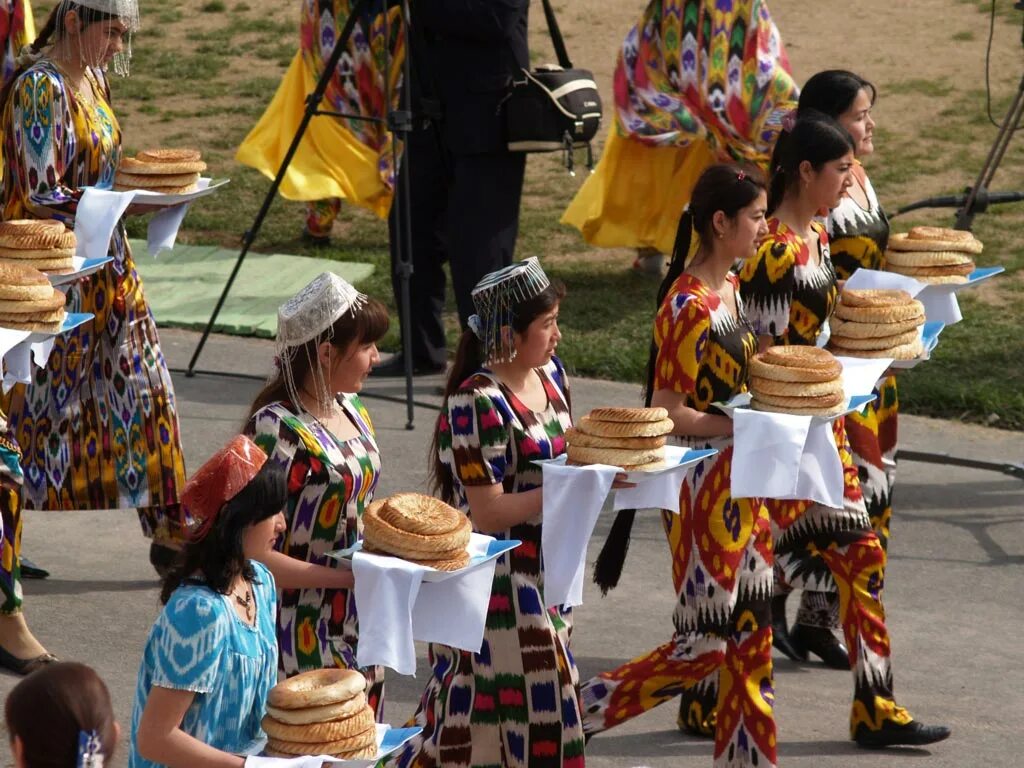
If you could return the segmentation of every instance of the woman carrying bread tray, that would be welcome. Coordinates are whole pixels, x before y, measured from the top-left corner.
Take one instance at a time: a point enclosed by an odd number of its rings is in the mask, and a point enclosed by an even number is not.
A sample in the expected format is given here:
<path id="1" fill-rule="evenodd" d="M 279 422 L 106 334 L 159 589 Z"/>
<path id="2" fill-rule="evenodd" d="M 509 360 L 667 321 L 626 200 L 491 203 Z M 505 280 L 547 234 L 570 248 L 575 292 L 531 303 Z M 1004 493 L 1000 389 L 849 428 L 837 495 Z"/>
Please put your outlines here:
<path id="1" fill-rule="evenodd" d="M 237 436 L 203 465 L 184 488 L 183 501 L 193 526 L 181 558 L 162 583 L 161 600 L 164 606 L 147 638 L 138 676 L 131 723 L 129 768 L 168 766 L 172 768 L 227 768 L 245 765 L 244 755 L 259 749 L 265 734 L 261 726 L 269 693 L 277 678 L 277 643 L 274 625 L 277 600 L 273 575 L 259 561 L 266 560 L 285 527 L 281 511 L 286 499 L 285 474 L 248 437 Z"/>
<path id="2" fill-rule="evenodd" d="M 476 654 L 432 643 L 428 652 L 432 669 L 414 719 L 424 730 L 387 764 L 392 768 L 448 768 L 584 766 L 584 738 L 576 689 L 579 677 L 569 648 L 569 610 L 544 609 L 541 552 L 542 510 L 542 470 L 532 461 L 557 457 L 567 449 L 564 433 L 571 425 L 569 392 L 564 369 L 554 352 L 561 337 L 557 322 L 564 286 L 550 281 L 534 257 L 484 276 L 471 293 L 477 313 L 470 317 L 470 329 L 463 333 L 448 381 L 432 450 L 432 475 L 439 497 L 469 514 L 475 530 L 501 539 L 519 539 L 523 544 L 497 559 L 482 649 Z"/>
<path id="3" fill-rule="evenodd" d="M 679 712 L 679 727 L 689 730 L 704 725 L 708 713 L 701 708 L 703 681 L 725 664 L 736 672 L 728 689 L 716 690 L 721 716 L 709 726 L 715 738 L 714 765 L 776 766 L 776 735 L 773 706 L 769 597 L 772 583 L 772 541 L 769 514 L 759 499 L 731 499 L 728 489 L 732 452 L 732 421 L 712 405 L 745 390 L 747 360 L 756 350 L 756 339 L 745 319 L 736 277 L 728 272 L 733 263 L 750 258 L 765 227 L 766 193 L 762 175 L 755 168 L 719 163 L 708 167 L 696 182 L 692 201 L 680 221 L 670 269 L 660 288 L 646 383 L 651 405 L 667 408 L 678 442 L 693 448 L 716 448 L 719 452 L 687 477 L 680 490 L 680 513 L 661 512 L 673 562 L 672 572 L 677 598 L 674 615 L 675 632 L 672 640 L 612 671 L 600 674 L 580 686 L 587 736 L 618 725 L 696 686 L 692 703 Z M 700 245 L 690 266 L 683 268 L 695 234 Z M 612 536 L 629 536 L 616 519 Z"/>
<path id="4" fill-rule="evenodd" d="M 68 285 L 68 311 L 94 313 L 95 319 L 56 339 L 47 367 L 41 368 L 27 387 L 15 386 L 6 410 L 24 454 L 24 501 L 26 509 L 137 509 L 144 533 L 153 540 L 149 557 L 158 571 L 166 570 L 183 537 L 179 493 L 184 483 L 184 466 L 173 387 L 160 347 L 156 327 L 127 243 L 123 224 L 117 225 L 109 247 L 114 260 L 93 277 Z M 73 229 L 77 206 L 84 185 L 110 186 L 121 154 L 121 132 L 112 106 L 105 70 L 109 63 L 121 74 L 127 74 L 131 35 L 139 26 L 136 0 L 60 0 L 37 38 L 21 59 L 22 67 L 3 92 L 3 219 L 57 219 Z M 128 213 L 145 213 L 150 207 L 134 207 Z"/>
<path id="5" fill-rule="evenodd" d="M 278 310 L 276 372 L 253 402 L 245 430 L 274 462 L 284 467 L 288 479 L 285 534 L 265 563 L 274 574 L 282 596 L 277 626 L 280 649 L 280 671 L 287 676 L 328 667 L 355 669 L 358 631 L 352 572 L 326 556 L 327 552 L 351 546 L 361 537 L 363 511 L 372 499 L 382 465 L 370 419 L 357 394 L 373 365 L 380 360 L 375 343 L 386 333 L 389 323 L 385 308 L 332 273 L 322 273 Z M 380 719 L 383 705 L 383 668 L 362 669 L 368 680 L 367 697 Z"/>
<path id="6" fill-rule="evenodd" d="M 837 667 L 843 656 L 830 629 L 829 600 L 798 616 L 797 632 L 788 637 L 784 625 L 784 603 L 778 598 L 797 586 L 823 593 L 838 590 L 840 619 L 849 650 L 847 656 L 855 680 L 850 729 L 851 736 L 860 746 L 919 745 L 939 741 L 949 736 L 949 728 L 922 725 L 894 701 L 889 640 L 881 598 L 886 553 L 871 527 L 845 431 L 841 417 L 833 425 L 845 479 L 843 508 L 830 508 L 808 501 L 769 501 L 775 537 L 776 597 L 773 601 L 773 626 L 780 635 L 776 648 L 803 659 L 809 646 Z M 820 210 L 833 208 L 850 185 L 855 145 L 848 131 L 831 118 L 808 109 L 794 121 L 788 118 L 773 155 L 769 202 L 768 234 L 740 271 L 741 292 L 761 349 L 773 345 L 813 345 L 836 305 L 837 285 L 824 226 L 815 218 Z M 817 556 L 809 559 L 805 556 L 811 547 Z"/>

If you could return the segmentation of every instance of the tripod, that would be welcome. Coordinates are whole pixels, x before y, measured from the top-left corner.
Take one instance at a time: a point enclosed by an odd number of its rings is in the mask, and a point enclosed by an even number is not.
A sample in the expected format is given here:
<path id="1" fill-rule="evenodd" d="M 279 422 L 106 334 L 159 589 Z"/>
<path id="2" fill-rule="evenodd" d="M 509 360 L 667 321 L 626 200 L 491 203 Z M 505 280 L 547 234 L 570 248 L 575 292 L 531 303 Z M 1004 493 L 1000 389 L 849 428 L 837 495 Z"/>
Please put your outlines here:
<path id="1" fill-rule="evenodd" d="M 306 98 L 306 110 L 272 183 L 251 226 L 243 233 L 241 250 L 188 365 L 185 375 L 190 378 L 197 374 L 196 365 L 220 312 L 247 255 L 261 228 L 311 120 L 317 116 L 331 116 L 383 124 L 393 135 L 392 146 L 395 187 L 392 205 L 396 222 L 395 235 L 396 272 L 400 280 L 401 317 L 411 317 L 410 279 L 413 274 L 410 212 L 411 208 L 408 174 L 399 172 L 398 145 L 404 145 L 402 163 L 410 163 L 407 137 L 413 126 L 413 115 L 408 102 L 397 109 L 389 109 L 385 117 L 349 114 L 320 109 L 320 104 L 359 19 L 368 15 L 375 0 L 355 0 L 313 92 Z M 411 328 L 408 322 L 402 322 L 401 329 L 406 389 L 407 420 L 406 429 L 413 429 L 414 410 L 411 347 Z M 409 13 L 410 0 L 401 0 L 401 16 L 405 31 L 406 52 L 403 63 L 403 84 L 406 94 L 411 94 L 411 21 Z M 388 6 L 395 4 L 395 0 L 376 0 L 385 19 Z M 385 103 L 390 106 L 393 101 L 388 79 L 385 75 Z M 390 46 L 386 45 L 386 72 L 390 71 Z"/>
<path id="2" fill-rule="evenodd" d="M 900 215 L 909 211 L 929 207 L 957 207 L 954 228 L 960 230 L 971 230 L 976 214 L 985 212 L 990 205 L 1024 200 L 1024 191 L 990 193 L 989 186 L 1016 130 L 1024 113 L 1024 76 L 1022 76 L 1014 99 L 1003 121 L 999 127 L 999 131 L 973 186 L 967 187 L 964 194 L 929 198 L 912 203 L 899 209 L 894 215 Z M 1024 12 L 1024 0 L 1019 0 L 1014 7 Z M 1021 41 L 1024 47 L 1024 29 L 1023 27 Z"/>

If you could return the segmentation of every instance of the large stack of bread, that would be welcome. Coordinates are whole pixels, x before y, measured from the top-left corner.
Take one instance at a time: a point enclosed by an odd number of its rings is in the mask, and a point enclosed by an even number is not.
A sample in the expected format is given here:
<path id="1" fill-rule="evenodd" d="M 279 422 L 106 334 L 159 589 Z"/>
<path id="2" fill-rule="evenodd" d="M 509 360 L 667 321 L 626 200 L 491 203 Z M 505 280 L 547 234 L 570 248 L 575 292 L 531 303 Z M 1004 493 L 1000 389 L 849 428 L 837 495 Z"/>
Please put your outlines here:
<path id="1" fill-rule="evenodd" d="M 890 236 L 885 256 L 887 270 L 912 277 L 920 282 L 934 284 L 948 283 L 953 284 L 966 282 L 968 276 L 976 267 L 973 256 L 982 253 L 983 244 L 969 232 L 944 228 L 922 226 L 913 228 L 907 233 L 896 233 Z"/>
<path id="2" fill-rule="evenodd" d="M 267 715 L 263 718 L 262 726 L 268 737 L 266 755 L 289 758 L 308 755 L 326 755 L 342 759 L 374 758 L 378 752 L 374 711 L 368 704 L 364 691 L 366 684 L 365 678 L 357 671 L 332 668 L 303 673 L 278 683 L 270 690 L 267 701 Z"/>
<path id="3" fill-rule="evenodd" d="M 835 313 L 830 321 L 831 335 L 827 346 L 837 355 L 866 358 L 892 358 L 896 360 L 908 360 L 920 357 L 923 353 L 920 329 L 925 320 L 924 306 L 903 290 L 862 290 L 846 289 L 841 294 Z"/>
<path id="4" fill-rule="evenodd" d="M 1 263 L 0 268 L 0 328 L 55 333 L 59 331 L 65 318 L 65 295 L 53 287 L 47 277 L 36 269 L 16 263 Z"/>
<path id="5" fill-rule="evenodd" d="M 467 546 L 470 540 L 471 526 L 468 517 L 447 504 L 433 497 L 415 493 L 400 493 L 369 504 L 363 515 L 364 532 L 363 551 L 391 555 L 440 570 L 451 571 L 465 567 L 469 561 Z"/>
<path id="6" fill-rule="evenodd" d="M 846 401 L 841 378 L 842 367 L 829 351 L 815 347 L 794 345 L 771 347 L 751 358 L 749 388 L 752 396 L 751 407 L 756 410 L 802 415 L 831 417 L 845 410 Z"/>
<path id="7" fill-rule="evenodd" d="M 206 163 L 202 161 L 200 151 L 192 149 L 152 149 L 139 152 L 134 158 L 122 157 L 115 176 L 114 189 L 119 191 L 136 190 L 144 190 L 166 194 L 180 194 L 195 191 L 201 172 L 207 169 Z"/>
<path id="8" fill-rule="evenodd" d="M 22 264 L 40 271 L 59 274 L 71 272 L 73 268 L 72 259 L 75 253 L 77 242 L 75 234 L 61 222 L 53 219 L 37 219 L 35 220 L 12 220 L 0 223 L 0 262 Z"/>
<path id="9" fill-rule="evenodd" d="M 575 426 L 567 430 L 565 437 L 568 443 L 568 463 L 577 465 L 594 464 L 604 464 L 620 467 L 628 471 L 644 471 L 661 468 L 665 462 L 664 448 L 666 440 L 672 429 L 673 423 L 664 408 L 624 408 L 609 407 L 594 409 Z"/>

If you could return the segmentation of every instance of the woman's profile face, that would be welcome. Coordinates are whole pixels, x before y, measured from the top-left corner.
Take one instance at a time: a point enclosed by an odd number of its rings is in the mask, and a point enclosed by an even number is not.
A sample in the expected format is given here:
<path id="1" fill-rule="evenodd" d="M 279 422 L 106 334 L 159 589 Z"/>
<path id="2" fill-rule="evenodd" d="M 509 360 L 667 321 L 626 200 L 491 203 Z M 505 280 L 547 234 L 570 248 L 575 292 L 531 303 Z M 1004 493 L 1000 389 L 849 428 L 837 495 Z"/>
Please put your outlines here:
<path id="1" fill-rule="evenodd" d="M 513 338 L 516 351 L 516 360 L 532 368 L 544 367 L 549 362 L 556 351 L 561 335 L 558 327 L 559 305 L 556 303 L 551 309 L 538 316 L 529 324 L 524 333 L 515 332 Z"/>
<path id="2" fill-rule="evenodd" d="M 246 559 L 260 559 L 265 555 L 275 549 L 277 541 L 286 526 L 283 511 L 277 513 L 245 528 L 242 539 L 243 553 Z"/>
<path id="3" fill-rule="evenodd" d="M 838 121 L 851 135 L 855 144 L 855 153 L 857 157 L 864 157 L 871 154 L 874 150 L 873 141 L 873 132 L 876 125 L 871 113 L 873 105 L 871 90 L 862 87 L 848 109 L 839 116 Z"/>
<path id="4" fill-rule="evenodd" d="M 854 163 L 854 155 L 852 150 L 841 157 L 823 164 L 818 171 L 811 170 L 809 181 L 804 193 L 811 204 L 817 209 L 836 207 L 844 194 L 852 183 L 852 170 Z"/>
<path id="5" fill-rule="evenodd" d="M 117 53 L 124 49 L 124 37 L 128 30 L 127 25 L 119 19 L 103 20 L 83 25 L 79 23 L 71 23 L 70 18 L 74 12 L 70 12 L 66 23 L 73 40 L 77 38 L 80 54 L 87 65 L 98 68 L 106 67 Z M 74 18 L 77 22 L 77 13 Z"/>

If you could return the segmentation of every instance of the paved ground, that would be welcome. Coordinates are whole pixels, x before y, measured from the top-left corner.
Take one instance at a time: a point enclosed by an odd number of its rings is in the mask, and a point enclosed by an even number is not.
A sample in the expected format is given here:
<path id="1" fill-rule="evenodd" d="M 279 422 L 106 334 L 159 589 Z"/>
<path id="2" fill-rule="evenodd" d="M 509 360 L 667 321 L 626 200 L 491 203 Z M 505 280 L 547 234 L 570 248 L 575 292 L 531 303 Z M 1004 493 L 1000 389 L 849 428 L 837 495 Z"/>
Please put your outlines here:
<path id="1" fill-rule="evenodd" d="M 1024 482 L 995 473 L 910 462 L 902 464 L 886 593 L 899 699 L 924 721 L 951 724 L 954 738 L 931 749 L 869 753 L 855 749 L 847 739 L 846 716 L 852 688 L 848 674 L 780 660 L 775 668 L 781 763 L 789 767 L 905 766 L 926 764 L 931 768 L 1018 765 L 1021 716 L 1024 712 L 1021 627 L 1024 614 L 1019 592 L 1024 574 Z M 109 683 L 122 725 L 128 726 L 136 672 L 144 639 L 158 608 L 156 585 L 134 514 L 130 512 L 29 513 L 24 530 L 25 552 L 54 572 L 48 581 L 26 583 L 28 619 L 38 635 L 58 656 L 92 663 Z M 672 602 L 667 551 L 655 513 L 639 515 L 622 585 L 604 600 L 591 588 L 576 616 L 575 652 L 584 677 L 618 664 L 669 639 Z M 675 729 L 671 703 L 591 741 L 587 763 L 595 768 L 704 766 L 710 762 L 711 743 L 681 736 Z M 175 375 L 188 466 L 193 469 L 238 429 L 259 382 L 220 377 Z M 416 430 L 407 432 L 404 405 L 368 397 L 385 459 L 380 493 L 423 488 L 438 378 L 417 380 Z M 1024 462 L 1024 435 L 907 416 L 900 421 L 903 447 L 997 461 Z M 200 367 L 236 373 L 265 374 L 273 352 L 270 343 L 215 336 L 201 359 Z M 577 380 L 573 393 L 577 414 L 600 404 L 631 404 L 638 396 L 636 386 Z M 397 724 L 412 713 L 427 669 L 421 658 L 418 678 L 390 677 L 386 715 Z M 184 331 L 163 331 L 164 349 L 172 366 L 185 366 L 198 335 Z M 370 394 L 402 396 L 401 380 L 370 384 Z M 0 674 L 0 693 L 6 694 L 16 679 Z M 610 514 L 597 524 L 601 540 L 611 520 Z"/>

